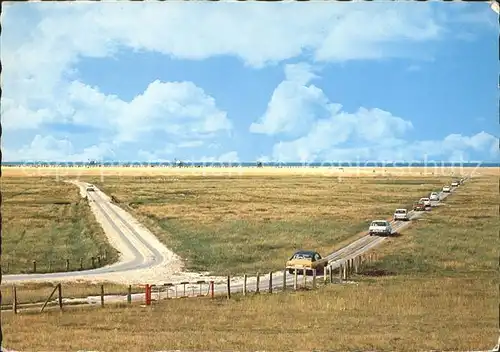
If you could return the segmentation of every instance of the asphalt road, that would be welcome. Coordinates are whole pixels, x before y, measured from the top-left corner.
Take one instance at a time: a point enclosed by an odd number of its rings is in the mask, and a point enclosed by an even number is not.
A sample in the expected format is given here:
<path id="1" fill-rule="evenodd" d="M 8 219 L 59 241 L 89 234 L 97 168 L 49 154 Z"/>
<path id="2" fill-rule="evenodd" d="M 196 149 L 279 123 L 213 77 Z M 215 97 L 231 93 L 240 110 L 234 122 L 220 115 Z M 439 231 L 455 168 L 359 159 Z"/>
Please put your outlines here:
<path id="1" fill-rule="evenodd" d="M 360 255 L 377 246 L 387 239 L 386 237 L 372 236 L 367 235 L 328 255 L 326 257 L 332 270 L 339 268 L 347 260 Z M 282 271 L 272 272 L 272 286 L 273 290 L 278 289 L 283 287 L 283 282 L 286 281 L 286 287 L 293 287 L 295 279 L 293 275 Z M 408 212 L 410 221 L 390 221 L 394 232 L 399 232 L 410 225 L 413 220 L 417 220 L 428 211 L 414 211 L 412 210 Z M 260 276 L 259 291 L 269 291 L 269 281 L 270 275 L 268 274 Z M 439 201 L 431 201 L 431 209 L 440 205 L 440 203 L 456 190 L 457 187 L 452 187 L 450 193 L 439 192 Z M 227 281 L 214 284 L 214 293 L 220 294 L 227 293 Z M 232 293 L 242 292 L 244 284 L 240 279 L 234 282 L 231 282 L 230 289 Z M 257 287 L 256 282 L 256 277 L 247 277 L 247 292 L 255 292 Z M 188 285 L 187 294 L 198 294 L 198 286 L 194 284 Z M 177 285 L 177 290 L 180 294 L 184 292 L 184 285 Z M 298 284 L 304 283 L 304 275 L 298 275 Z M 312 280 L 312 276 L 306 276 L 305 280 L 309 284 Z M 170 293 L 170 297 L 175 290 L 175 286 L 172 286 Z M 317 277 L 318 280 L 322 280 L 322 277 Z M 165 293 L 160 294 L 165 297 Z"/>
<path id="2" fill-rule="evenodd" d="M 124 262 L 90 270 L 41 274 L 3 275 L 2 279 L 3 283 L 29 281 L 35 279 L 43 279 L 49 281 L 70 277 L 77 279 L 99 274 L 114 273 L 149 268 L 166 260 L 162 254 L 136 231 L 134 227 L 115 210 L 116 205 L 110 203 L 104 196 L 100 190 L 96 189 L 96 192 L 88 192 L 87 195 L 90 201 L 93 202 L 107 223 L 121 238 L 133 255 L 133 259 Z M 387 238 L 367 235 L 326 256 L 332 269 L 336 269 L 348 259 L 359 255 L 382 243 Z M 284 279 L 287 287 L 294 285 L 294 277 L 290 273 L 283 279 L 283 271 L 273 272 L 272 288 L 282 288 Z M 398 232 L 410 225 L 412 220 L 418 219 L 424 212 L 416 212 L 412 210 L 409 213 L 410 221 L 390 221 L 394 231 Z M 243 292 L 243 283 L 241 278 L 235 278 L 231 284 L 231 292 Z M 259 289 L 269 291 L 269 273 L 260 277 Z M 214 292 L 219 294 L 227 291 L 227 282 L 223 280 L 215 283 Z M 256 291 L 256 277 L 247 277 L 247 292 Z M 440 201 L 431 202 L 433 207 L 438 206 L 440 202 L 454 192 L 456 188 L 452 188 L 450 193 L 440 193 Z M 199 294 L 198 285 L 186 285 L 188 294 L 194 290 L 194 294 Z M 171 287 L 171 295 L 176 289 L 180 293 L 184 293 L 184 285 L 178 284 Z M 204 293 L 208 292 L 208 285 L 201 286 Z M 299 282 L 303 283 L 304 277 L 300 275 Z M 311 281 L 312 277 L 306 277 L 307 282 Z M 116 298 L 120 297 L 122 301 L 123 296 L 113 296 Z"/>

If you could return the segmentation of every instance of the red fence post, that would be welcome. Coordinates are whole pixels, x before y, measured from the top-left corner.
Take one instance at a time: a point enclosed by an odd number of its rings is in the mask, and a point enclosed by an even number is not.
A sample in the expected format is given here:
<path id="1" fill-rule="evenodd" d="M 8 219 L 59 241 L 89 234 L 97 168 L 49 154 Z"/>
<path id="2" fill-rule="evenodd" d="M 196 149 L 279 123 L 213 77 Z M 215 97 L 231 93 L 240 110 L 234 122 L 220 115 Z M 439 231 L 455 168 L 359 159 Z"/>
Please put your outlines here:
<path id="1" fill-rule="evenodd" d="M 148 284 L 146 284 L 145 291 L 145 302 L 147 306 L 150 305 L 151 305 L 151 286 Z"/>
<path id="2" fill-rule="evenodd" d="M 210 291 L 211 297 L 213 300 L 214 296 L 214 281 L 210 281 Z"/>

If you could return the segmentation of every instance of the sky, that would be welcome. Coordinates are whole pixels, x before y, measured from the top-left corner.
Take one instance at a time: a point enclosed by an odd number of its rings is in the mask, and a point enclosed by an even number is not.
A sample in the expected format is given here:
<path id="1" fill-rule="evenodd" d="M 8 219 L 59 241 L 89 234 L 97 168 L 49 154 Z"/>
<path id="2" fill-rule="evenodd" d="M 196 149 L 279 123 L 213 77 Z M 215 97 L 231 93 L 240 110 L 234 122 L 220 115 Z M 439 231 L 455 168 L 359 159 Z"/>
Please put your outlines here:
<path id="1" fill-rule="evenodd" d="M 289 162 L 394 161 L 436 160 L 445 161 L 500 161 L 498 147 L 499 126 L 498 83 L 498 15 L 485 3 L 431 2 L 360 2 L 356 3 L 312 2 L 253 3 L 247 2 L 120 2 L 20 2 L 3 4 L 1 46 L 2 76 L 1 118 L 3 131 L 2 152 L 4 161 L 166 161 L 245 162 L 264 161 Z"/>

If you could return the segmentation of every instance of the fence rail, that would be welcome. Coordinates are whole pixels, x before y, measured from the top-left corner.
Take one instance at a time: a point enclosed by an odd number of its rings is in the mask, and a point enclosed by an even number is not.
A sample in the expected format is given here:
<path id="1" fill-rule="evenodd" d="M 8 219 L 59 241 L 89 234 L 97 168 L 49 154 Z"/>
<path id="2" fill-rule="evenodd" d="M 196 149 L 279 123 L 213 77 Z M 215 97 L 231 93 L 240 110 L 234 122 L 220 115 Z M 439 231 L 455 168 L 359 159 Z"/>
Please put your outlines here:
<path id="1" fill-rule="evenodd" d="M 95 269 L 111 263 L 107 251 L 87 258 L 69 258 L 53 260 L 38 260 L 34 259 L 23 263 L 16 263 L 11 260 L 4 260 L 1 265 L 2 269 L 2 274 L 10 274 L 19 273 L 23 274 L 36 273 L 48 273 L 66 271 L 77 271 Z"/>
<path id="2" fill-rule="evenodd" d="M 50 289 L 50 293 L 44 301 L 32 302 L 19 302 L 19 291 L 23 286 L 12 285 L 12 302 L 1 306 L 2 310 L 12 310 L 15 315 L 22 310 L 38 310 L 42 312 L 48 307 L 54 307 L 63 310 L 64 306 L 82 305 L 99 306 L 103 307 L 106 303 L 129 303 L 137 302 L 148 306 L 166 300 L 185 298 L 224 298 L 231 299 L 233 295 L 244 295 L 266 293 L 275 293 L 288 291 L 313 290 L 325 285 L 343 283 L 353 278 L 356 274 L 360 274 L 367 265 L 377 260 L 374 252 L 336 261 L 326 266 L 320 272 L 312 268 L 305 268 L 285 267 L 281 274 L 271 272 L 265 275 L 258 273 L 252 277 L 245 275 L 241 281 L 233 282 L 229 274 L 226 280 L 220 282 L 199 280 L 198 281 L 170 282 L 152 285 L 148 284 L 137 286 L 135 292 L 129 284 L 127 292 L 117 292 L 115 287 L 112 292 L 107 292 L 105 284 L 100 285 L 100 291 L 93 296 L 77 297 L 63 297 L 63 286 L 60 282 Z M 7 288 L 3 288 L 4 297 Z M 303 271 L 302 275 L 298 274 Z"/>

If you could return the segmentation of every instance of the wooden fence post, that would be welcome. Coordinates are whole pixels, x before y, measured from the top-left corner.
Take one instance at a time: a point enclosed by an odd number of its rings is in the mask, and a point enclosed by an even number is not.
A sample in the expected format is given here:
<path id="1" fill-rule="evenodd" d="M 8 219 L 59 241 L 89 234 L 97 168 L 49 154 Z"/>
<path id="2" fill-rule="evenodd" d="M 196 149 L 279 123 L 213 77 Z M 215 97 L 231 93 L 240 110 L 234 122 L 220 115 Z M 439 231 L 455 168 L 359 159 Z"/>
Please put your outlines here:
<path id="1" fill-rule="evenodd" d="M 287 281 L 287 271 L 286 268 L 283 272 L 283 285 L 282 287 L 284 293 L 286 290 L 287 284 L 286 279 Z"/>
<path id="2" fill-rule="evenodd" d="M 316 273 L 317 275 L 316 269 L 313 269 L 313 273 L 312 288 L 315 289 L 316 287 Z"/>
<path id="3" fill-rule="evenodd" d="M 57 287 L 58 287 L 58 301 L 60 309 L 61 310 L 63 310 L 62 292 L 62 285 L 60 282 Z"/>
<path id="4" fill-rule="evenodd" d="M 211 299 L 215 298 L 214 297 L 214 281 L 210 281 L 210 291 Z"/>
<path id="5" fill-rule="evenodd" d="M 246 296 L 247 292 L 247 274 L 244 274 L 243 292 L 243 295 Z"/>
<path id="6" fill-rule="evenodd" d="M 272 272 L 270 272 L 269 275 L 269 293 L 272 293 L 273 291 L 273 286 L 272 288 L 273 283 L 272 276 Z"/>
<path id="7" fill-rule="evenodd" d="M 66 259 L 66 271 L 69 271 L 70 265 L 69 259 Z"/>
<path id="8" fill-rule="evenodd" d="M 228 275 L 227 278 L 227 299 L 230 299 L 231 298 L 231 294 L 230 279 L 230 275 Z"/>
<path id="9" fill-rule="evenodd" d="M 33 260 L 33 273 L 36 273 L 37 268 L 36 261 L 37 260 Z"/>
<path id="10" fill-rule="evenodd" d="M 101 307 L 104 307 L 104 286 L 105 285 L 101 284 Z"/>
<path id="11" fill-rule="evenodd" d="M 12 286 L 13 294 L 13 301 L 12 305 L 13 313 L 16 314 L 17 314 L 17 289 L 15 285 Z"/>
<path id="12" fill-rule="evenodd" d="M 296 291 L 298 288 L 298 273 L 297 269 L 295 269 L 294 274 L 294 290 Z"/>
<path id="13" fill-rule="evenodd" d="M 132 296 L 131 298 L 132 292 L 132 287 L 130 284 L 128 287 L 127 301 L 130 305 L 132 301 Z"/>
<path id="14" fill-rule="evenodd" d="M 261 273 L 257 272 L 256 281 L 256 289 L 255 293 L 257 294 L 260 293 L 260 274 Z"/>

